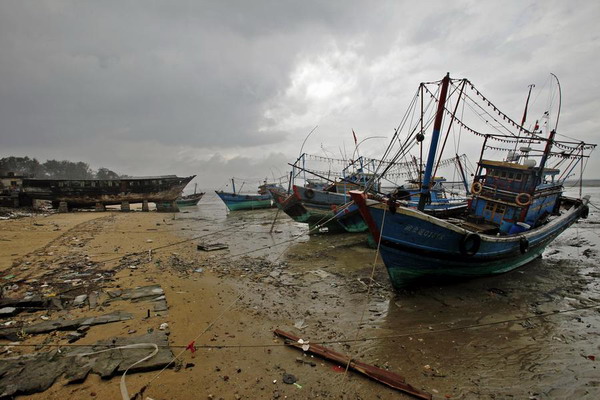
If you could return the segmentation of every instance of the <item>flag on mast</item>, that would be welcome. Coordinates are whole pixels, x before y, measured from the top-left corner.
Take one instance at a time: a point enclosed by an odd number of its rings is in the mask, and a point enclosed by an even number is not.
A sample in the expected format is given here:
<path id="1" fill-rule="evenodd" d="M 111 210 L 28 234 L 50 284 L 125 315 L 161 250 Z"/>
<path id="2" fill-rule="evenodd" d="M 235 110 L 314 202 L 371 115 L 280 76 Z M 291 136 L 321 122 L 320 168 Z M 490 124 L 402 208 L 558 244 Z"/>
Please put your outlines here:
<path id="1" fill-rule="evenodd" d="M 353 129 L 352 128 L 353 137 L 355 142 L 355 146 L 357 146 L 357 138 L 355 133 Z"/>

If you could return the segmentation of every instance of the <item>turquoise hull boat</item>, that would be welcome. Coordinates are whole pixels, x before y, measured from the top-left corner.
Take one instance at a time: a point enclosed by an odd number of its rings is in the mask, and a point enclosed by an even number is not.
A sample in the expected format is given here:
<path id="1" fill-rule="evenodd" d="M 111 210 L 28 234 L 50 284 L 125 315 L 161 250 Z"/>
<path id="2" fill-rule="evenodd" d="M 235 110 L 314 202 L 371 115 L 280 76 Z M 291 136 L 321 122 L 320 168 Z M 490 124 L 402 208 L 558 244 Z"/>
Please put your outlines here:
<path id="1" fill-rule="evenodd" d="M 220 191 L 216 191 L 216 193 L 225 204 L 230 211 L 247 210 L 262 209 L 275 207 L 273 200 L 269 194 L 263 195 L 249 195 L 229 193 Z"/>

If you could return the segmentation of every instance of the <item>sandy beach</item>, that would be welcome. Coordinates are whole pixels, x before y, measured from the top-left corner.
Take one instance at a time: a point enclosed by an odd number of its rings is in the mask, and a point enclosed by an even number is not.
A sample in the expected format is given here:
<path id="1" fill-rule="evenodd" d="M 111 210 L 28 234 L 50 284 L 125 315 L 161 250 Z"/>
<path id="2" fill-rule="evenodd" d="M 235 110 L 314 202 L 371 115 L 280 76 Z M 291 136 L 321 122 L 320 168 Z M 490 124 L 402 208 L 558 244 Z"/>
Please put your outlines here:
<path id="1" fill-rule="evenodd" d="M 392 291 L 384 268 L 362 235 L 307 235 L 305 227 L 279 215 L 271 233 L 275 210 L 227 213 L 215 197 L 208 196 L 197 206 L 176 214 L 131 212 L 78 212 L 63 214 L 45 214 L 0 221 L 0 268 L 5 297 L 18 298 L 33 293 L 63 299 L 64 309 L 31 310 L 1 320 L 25 327 L 49 320 L 97 316 L 118 312 L 131 313 L 132 319 L 91 326 L 72 346 L 90 345 L 99 341 L 155 333 L 168 333 L 168 342 L 176 360 L 167 368 L 126 374 L 128 393 L 144 399 L 255 399 L 292 398 L 398 399 L 411 397 L 326 361 L 285 346 L 272 332 L 279 328 L 357 359 L 400 374 L 410 384 L 439 398 L 596 398 L 600 392 L 597 363 L 600 328 L 597 212 L 564 233 L 547 249 L 543 258 L 515 271 L 495 277 L 417 287 L 401 292 Z M 48 390 L 18 398 L 44 399 L 87 398 L 120 399 L 119 373 L 107 380 L 92 372 L 80 383 L 70 383 L 61 375 Z M 69 344 L 69 330 L 22 336 L 19 340 L 2 340 L 2 358 L 52 351 Z M 156 311 L 148 301 L 129 301 L 121 292 L 151 285 L 162 287 L 168 310 Z M 223 243 L 229 248 L 210 252 L 198 250 L 197 245 Z M 79 306 L 71 304 L 78 295 L 97 293 Z M 194 341 L 195 352 L 185 348 Z"/>

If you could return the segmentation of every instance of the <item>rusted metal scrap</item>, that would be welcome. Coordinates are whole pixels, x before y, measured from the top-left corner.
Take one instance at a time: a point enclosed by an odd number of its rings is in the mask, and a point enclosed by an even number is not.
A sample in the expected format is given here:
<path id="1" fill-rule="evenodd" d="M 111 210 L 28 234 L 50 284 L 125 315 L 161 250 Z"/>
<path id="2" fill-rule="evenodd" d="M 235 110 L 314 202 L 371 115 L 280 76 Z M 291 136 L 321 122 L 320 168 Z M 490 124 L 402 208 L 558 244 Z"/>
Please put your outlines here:
<path id="1" fill-rule="evenodd" d="M 323 358 L 345 366 L 368 377 L 393 388 L 414 396 L 421 399 L 432 400 L 432 395 L 424 391 L 417 389 L 405 382 L 405 378 L 397 374 L 353 359 L 346 355 L 334 351 L 320 345 L 301 343 L 299 342 L 300 338 L 290 333 L 278 329 L 274 331 L 275 335 L 285 338 L 286 345 L 298 348 L 309 353 L 317 355 Z"/>

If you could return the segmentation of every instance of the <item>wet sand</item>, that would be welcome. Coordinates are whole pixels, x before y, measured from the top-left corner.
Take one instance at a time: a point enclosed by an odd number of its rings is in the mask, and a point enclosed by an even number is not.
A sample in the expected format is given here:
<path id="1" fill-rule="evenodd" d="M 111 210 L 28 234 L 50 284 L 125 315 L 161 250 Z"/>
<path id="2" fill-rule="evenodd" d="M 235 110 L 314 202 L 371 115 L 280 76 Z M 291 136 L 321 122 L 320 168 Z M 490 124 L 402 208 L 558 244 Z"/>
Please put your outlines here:
<path id="1" fill-rule="evenodd" d="M 512 272 L 494 277 L 417 287 L 397 293 L 390 288 L 385 269 L 373 250 L 367 247 L 365 235 L 306 235 L 306 227 L 280 214 L 273 232 L 269 233 L 276 210 L 227 213 L 217 198 L 207 194 L 198 207 L 184 208 L 180 214 L 95 212 L 58 214 L 0 222 L 0 270 L 5 282 L 19 282 L 9 295 L 18 295 L 40 284 L 30 280 L 52 276 L 51 271 L 61 266 L 87 262 L 108 273 L 101 285 L 102 291 L 156 284 L 163 287 L 169 307 L 168 314 L 145 319 L 148 307 L 145 303 L 117 302 L 95 311 L 84 308 L 52 312 L 51 318 L 62 316 L 98 315 L 118 309 L 132 312 L 133 320 L 91 327 L 87 335 L 76 343 L 87 344 L 114 336 L 126 336 L 133 330 L 140 334 L 167 322 L 175 355 L 194 339 L 197 346 L 212 346 L 182 353 L 177 364 L 182 368 L 131 374 L 126 377 L 130 395 L 146 387 L 143 398 L 162 399 L 214 398 L 231 399 L 311 398 L 394 399 L 410 397 L 355 374 L 339 372 L 332 363 L 302 355 L 298 350 L 287 348 L 271 333 L 276 327 L 302 337 L 403 375 L 410 384 L 433 394 L 434 398 L 496 399 L 501 398 L 529 398 L 548 399 L 600 397 L 600 375 L 595 358 L 600 356 L 600 311 L 592 306 L 600 305 L 599 235 L 600 213 L 592 207 L 590 217 L 564 232 L 545 252 L 543 258 Z M 106 380 L 92 374 L 81 384 L 65 385 L 62 379 L 44 392 L 26 397 L 38 399 L 93 398 L 119 399 L 119 377 Z M 60 333 L 30 337 L 21 343 L 65 344 L 66 338 Z M 226 243 L 230 248 L 212 252 L 197 251 L 197 243 Z M 294 374 L 300 387 L 282 383 L 283 373 Z M 36 322 L 45 311 L 13 317 Z M 12 347 L 12 355 L 34 351 L 26 347 Z M 600 204 L 599 189 L 592 188 L 592 202 Z M 297 362 L 296 358 L 313 361 L 315 366 Z M 155 249 L 149 261 L 148 249 Z"/>

